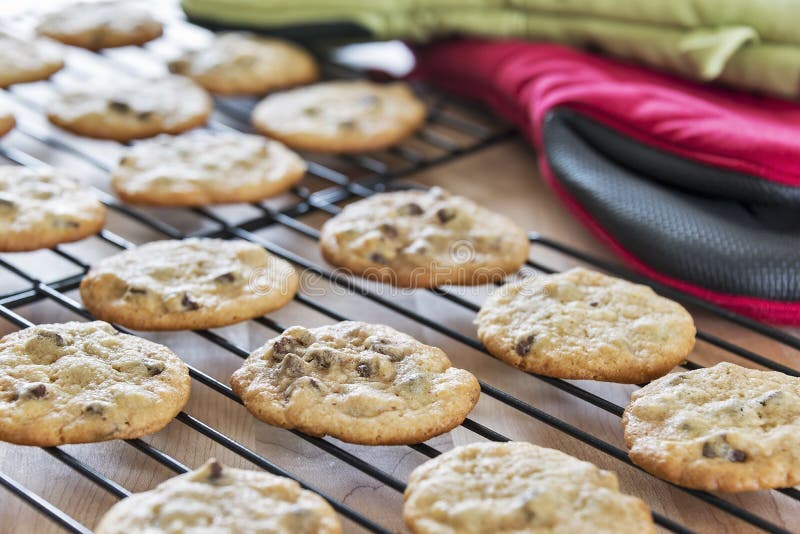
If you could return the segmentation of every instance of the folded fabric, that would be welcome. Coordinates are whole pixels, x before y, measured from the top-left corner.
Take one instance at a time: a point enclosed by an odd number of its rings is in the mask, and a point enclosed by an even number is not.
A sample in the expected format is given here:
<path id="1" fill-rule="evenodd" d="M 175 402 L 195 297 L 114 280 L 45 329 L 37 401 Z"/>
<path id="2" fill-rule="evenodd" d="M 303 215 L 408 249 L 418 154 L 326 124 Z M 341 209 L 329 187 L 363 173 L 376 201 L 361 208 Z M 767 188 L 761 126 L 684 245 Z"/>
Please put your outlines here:
<path id="1" fill-rule="evenodd" d="M 570 209 L 606 243 L 635 268 L 654 279 L 745 314 L 773 322 L 800 324 L 800 106 L 786 101 L 716 89 L 556 45 L 511 41 L 462 40 L 439 43 L 418 48 L 418 74 L 455 93 L 482 100 L 524 130 L 539 150 L 541 172 Z"/>
<path id="2" fill-rule="evenodd" d="M 396 38 L 425 41 L 432 38 L 457 34 L 487 37 L 513 37 L 546 40 L 594 50 L 670 71 L 696 80 L 721 82 L 735 87 L 793 98 L 800 96 L 800 10 L 795 0 L 650 0 L 639 2 L 618 0 L 182 0 L 183 8 L 192 20 L 239 28 L 264 29 L 311 25 L 316 32 L 325 24 L 347 24 L 346 28 L 362 27 L 378 38 Z"/>

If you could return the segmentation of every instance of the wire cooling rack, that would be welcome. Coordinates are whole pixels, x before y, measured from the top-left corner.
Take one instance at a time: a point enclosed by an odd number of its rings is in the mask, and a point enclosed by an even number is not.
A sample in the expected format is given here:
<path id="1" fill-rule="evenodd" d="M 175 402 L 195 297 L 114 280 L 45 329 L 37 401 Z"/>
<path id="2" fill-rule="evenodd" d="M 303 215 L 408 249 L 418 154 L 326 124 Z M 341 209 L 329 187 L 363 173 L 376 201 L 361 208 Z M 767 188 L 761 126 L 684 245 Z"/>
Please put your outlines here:
<path id="1" fill-rule="evenodd" d="M 181 239 L 188 235 L 244 239 L 262 245 L 268 251 L 293 263 L 313 283 L 305 284 L 293 303 L 301 314 L 313 313 L 328 321 L 349 319 L 337 310 L 336 299 L 318 298 L 314 290 L 323 286 L 361 300 L 405 322 L 430 331 L 487 359 L 489 355 L 470 330 L 441 322 L 434 311 L 446 305 L 471 315 L 479 309 L 479 300 L 461 295 L 454 287 L 415 291 L 425 302 L 386 295 L 385 288 L 328 268 L 319 258 L 297 253 L 285 244 L 287 239 L 317 240 L 319 233 L 307 220 L 335 215 L 343 204 L 385 189 L 411 174 L 461 157 L 516 135 L 507 125 L 497 123 L 481 110 L 420 88 L 431 109 L 426 127 L 406 143 L 378 154 L 308 159 L 308 175 L 300 185 L 278 199 L 243 206 L 194 209 L 142 209 L 126 206 L 100 188 L 96 192 L 111 214 L 106 230 L 86 241 L 105 248 L 103 256 L 155 238 Z M 114 158 L 102 155 L 114 143 L 81 139 L 50 127 L 43 118 L 43 105 L 59 86 L 92 81 L 107 76 L 145 76 L 162 72 L 164 60 L 204 36 L 206 31 L 183 21 L 177 13 L 171 12 L 165 37 L 145 46 L 96 54 L 73 49 L 66 68 L 51 81 L 11 88 L 4 96 L 19 118 L 18 130 L 0 143 L 0 156 L 7 162 L 44 169 L 52 164 L 67 164 L 107 175 Z M 33 254 L 0 254 L 0 315 L 6 331 L 33 325 L 25 312 L 46 303 L 55 322 L 65 315 L 87 319 L 91 317 L 73 295 L 95 255 L 79 243 Z M 400 530 L 399 507 L 391 518 L 354 499 L 334 493 L 320 478 L 289 471 L 277 460 L 221 430 L 222 426 L 182 411 L 176 421 L 188 428 L 193 439 L 206 439 L 259 468 L 294 479 L 325 497 L 343 518 L 348 529 L 385 533 Z M 533 258 L 558 256 L 570 262 L 587 264 L 631 280 L 650 284 L 660 293 L 686 304 L 696 316 L 745 331 L 745 336 L 768 341 L 784 354 L 800 352 L 800 338 L 651 282 L 537 233 L 530 233 Z M 797 511 L 800 494 L 795 488 L 767 492 L 786 512 L 753 511 L 748 500 L 676 487 L 667 490 L 695 506 L 699 503 L 728 528 L 784 533 L 800 527 Z M 606 457 L 609 468 L 637 470 L 619 444 L 598 436 L 591 426 L 542 409 L 518 393 L 481 381 L 482 394 L 501 407 L 552 429 L 558 436 L 576 441 Z M 288 443 L 304 443 L 317 453 L 312 462 L 329 465 L 328 457 L 360 473 L 372 491 L 398 493 L 406 487 L 398 470 L 374 460 L 368 449 L 290 431 Z M 592 390 L 591 384 L 529 375 L 525 388 L 549 388 L 562 403 L 579 403 L 619 421 L 624 404 Z M 87 458 L 71 446 L 43 449 L 52 458 L 117 499 L 131 492 L 106 474 L 104 466 L 115 458 Z M 74 533 L 92 532 L 85 524 L 28 487 L 29 481 L 0 471 L 0 486 L 51 520 L 55 526 Z M 798 376 L 797 370 L 712 332 L 700 329 L 697 338 L 729 359 Z M 207 127 L 213 130 L 249 130 L 248 119 L 254 99 L 217 99 L 215 115 Z M 191 468 L 166 451 L 170 442 L 149 438 L 128 440 L 124 443 L 172 473 L 184 473 Z M 231 329 L 180 332 L 184 338 L 201 338 L 221 352 L 245 359 L 249 352 Z M 196 365 L 189 365 L 194 391 L 201 387 L 241 405 L 228 386 Z M 509 438 L 491 425 L 492 417 L 469 417 L 460 427 L 474 438 L 505 442 Z M 417 445 L 391 448 L 399 463 L 415 452 L 410 468 L 441 453 L 437 440 Z M 692 521 L 679 522 L 662 512 L 653 512 L 656 523 L 668 532 L 695 533 Z M 267 330 L 256 346 L 288 327 L 272 315 L 251 321 Z M 6 30 L 30 27 L 32 20 L 26 15 L 3 21 Z M 324 67 L 328 76 L 347 77 L 358 74 L 328 62 Z M 527 261 L 527 268 L 538 273 L 555 271 L 540 261 Z M 646 483 L 667 485 L 647 474 L 636 473 Z M 693 358 L 683 366 L 689 370 L 701 367 Z M 284 233 L 283 241 L 271 238 L 274 228 Z M 658 510 L 653 495 L 640 495 Z M 51 276 L 55 265 L 68 274 Z M 526 374 L 508 367 L 506 373 Z"/>

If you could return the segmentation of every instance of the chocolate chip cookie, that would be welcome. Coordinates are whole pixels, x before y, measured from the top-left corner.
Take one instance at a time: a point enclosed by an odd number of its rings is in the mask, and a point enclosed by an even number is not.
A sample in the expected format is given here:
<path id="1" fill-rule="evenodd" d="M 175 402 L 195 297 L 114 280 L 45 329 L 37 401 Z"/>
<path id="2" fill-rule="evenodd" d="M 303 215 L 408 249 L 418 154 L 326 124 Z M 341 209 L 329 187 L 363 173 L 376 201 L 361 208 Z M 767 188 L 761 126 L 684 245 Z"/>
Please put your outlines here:
<path id="1" fill-rule="evenodd" d="M 631 460 L 656 476 L 683 486 L 711 491 L 736 492 L 800 485 L 800 379 L 777 372 L 748 369 L 725 361 L 712 367 L 668 375 L 634 392 L 622 420 L 626 442 Z"/>
<path id="2" fill-rule="evenodd" d="M 48 119 L 56 125 L 79 135 L 123 142 L 134 139 L 150 137 L 164 133 L 176 134 L 204 124 L 212 112 L 212 101 L 206 91 L 187 78 L 178 76 L 169 76 L 153 80 L 127 80 L 114 85 L 90 85 L 63 91 L 48 106 Z"/>
<path id="3" fill-rule="evenodd" d="M 45 15 L 37 27 L 38 33 L 69 45 L 95 50 L 106 48 L 143 44 L 162 35 L 162 24 L 153 17 L 146 8 L 133 2 L 112 1 L 114 2 L 94 2 L 76 3 L 65 7 L 58 11 Z"/>
<path id="4" fill-rule="evenodd" d="M 400 142 L 422 126 L 426 113 L 424 105 L 404 83 L 394 83 L 385 85 L 359 80 L 326 82 L 270 95 L 260 102 L 253 111 L 252 120 L 254 127 L 265 135 L 280 140 L 294 149 L 333 153 L 349 153 L 382 149 Z"/>
<path id="5" fill-rule="evenodd" d="M 115 439 L 129 439 L 156 432 L 168 424 L 185 405 L 189 397 L 190 381 L 187 367 L 168 347 L 137 337 L 119 333 L 107 323 L 98 321 L 89 323 L 74 322 L 33 326 L 0 338 L 0 439 L 17 444 L 42 446 L 94 442 Z"/>
<path id="6" fill-rule="evenodd" d="M 549 275 L 537 275 L 503 286 L 487 299 L 476 318 L 479 338 L 494 356 L 521 369 L 543 375 L 568 379 L 587 379 L 626 383 L 640 383 L 662 376 L 684 361 L 693 348 L 695 340 L 695 326 L 689 313 L 677 303 L 657 295 L 650 288 L 582 268 L 576 268 L 565 272 Z"/>
<path id="7" fill-rule="evenodd" d="M 297 290 L 299 277 L 289 263 L 270 254 L 260 246 L 245 241 L 202 238 L 152 242 L 104 259 L 94 264 L 81 283 L 80 290 L 84 305 L 95 317 L 139 330 L 172 330 L 213 328 L 232 324 L 265 314 L 281 307 L 292 300 Z"/>
<path id="8" fill-rule="evenodd" d="M 241 397 L 247 409 L 258 418 L 272 425 L 296 429 L 315 436 L 329 435 L 347 442 L 375 445 L 409 444 L 421 442 L 448 431 L 461 423 L 478 400 L 480 388 L 476 378 L 466 371 L 452 367 L 445 353 L 436 347 L 428 346 L 387 326 L 353 322 L 342 322 L 312 329 L 297 326 L 290 328 L 252 353 L 230 380 L 234 392 Z"/>
<path id="9" fill-rule="evenodd" d="M 490 211 L 464 197 L 452 195 L 437 186 L 427 191 L 418 190 L 376 194 L 347 206 L 342 212 L 326 222 L 321 230 L 320 247 L 327 261 L 364 277 L 406 287 L 432 287 L 443 284 L 477 285 L 492 282 L 518 270 L 527 258 L 529 245 L 525 232 L 505 216 Z"/>
<path id="10" fill-rule="evenodd" d="M 302 179 L 307 168 L 302 159 L 279 142 L 266 139 L 261 136 L 238 133 L 217 133 L 198 131 L 176 137 L 163 136 L 140 142 L 124 151 L 117 167 L 112 173 L 112 186 L 120 198 L 129 203 L 166 206 L 200 206 L 212 204 L 243 202 L 256 202 L 283 192 Z"/>
<path id="11" fill-rule="evenodd" d="M 411 473 L 405 493 L 404 520 L 414 534 L 473 533 L 575 533 L 640 534 L 656 532 L 648 507 L 640 499 L 620 493 L 616 475 L 561 452 L 523 442 L 477 443 L 458 447 L 426 462 Z"/>
<path id="12" fill-rule="evenodd" d="M 315 493 L 302 489 L 298 483 L 290 479 L 258 471 L 230 468 L 213 459 L 200 468 L 165 481 L 152 490 L 135 494 L 115 504 L 102 518 L 96 530 L 97 534 L 163 534 L 180 532 L 247 533 L 295 534 L 338 534 L 342 531 L 339 520 L 330 505 Z"/>
<path id="13" fill-rule="evenodd" d="M 60 243 L 76 241 L 97 233 L 102 229 L 105 218 L 105 208 L 90 191 L 60 170 L 36 170 L 14 165 L 2 165 L 0 169 L 0 252 L 23 251 L 52 247 Z"/>
<path id="14" fill-rule="evenodd" d="M 48 39 L 42 38 L 27 40 L 18 38 L 4 33 L 0 33 L 0 87 L 4 88 L 14 84 L 32 82 L 46 79 L 63 67 L 63 54 L 61 45 Z"/>
<path id="15" fill-rule="evenodd" d="M 272 91 L 310 83 L 318 78 L 318 68 L 314 59 L 307 51 L 292 43 L 282 39 L 261 37 L 253 34 L 241 32 L 232 32 L 218 35 L 207 48 L 187 52 L 177 59 L 170 62 L 169 67 L 172 72 L 190 77 L 206 89 L 214 93 L 228 95 L 260 95 Z"/>

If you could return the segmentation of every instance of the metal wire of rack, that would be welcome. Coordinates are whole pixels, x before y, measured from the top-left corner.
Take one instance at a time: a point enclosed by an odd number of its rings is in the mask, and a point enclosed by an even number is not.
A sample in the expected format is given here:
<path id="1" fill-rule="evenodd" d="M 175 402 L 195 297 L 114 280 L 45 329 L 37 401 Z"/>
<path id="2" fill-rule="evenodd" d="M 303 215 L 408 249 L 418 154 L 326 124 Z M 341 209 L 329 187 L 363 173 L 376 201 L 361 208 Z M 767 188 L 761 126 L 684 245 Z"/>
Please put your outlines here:
<path id="1" fill-rule="evenodd" d="M 313 213 L 335 215 L 340 209 L 339 204 L 367 196 L 392 186 L 391 181 L 471 153 L 514 135 L 508 126 L 494 127 L 447 113 L 446 106 L 453 104 L 434 95 L 428 122 L 460 135 L 459 141 L 428 128 L 415 135 L 415 146 L 404 144 L 387 152 L 402 165 L 390 165 L 370 154 L 341 158 L 334 162 L 309 160 L 309 175 L 323 185 L 313 192 L 302 184 L 291 191 L 295 201 L 277 208 L 265 203 L 252 203 L 253 215 L 235 223 L 211 208 L 181 209 L 207 222 L 210 229 L 191 235 L 243 239 L 259 244 L 272 253 L 338 287 L 488 356 L 480 341 L 388 297 L 362 281 L 329 269 L 258 234 L 266 228 L 280 227 L 305 238 L 318 239 L 318 231 L 300 218 Z M 0 295 L 0 318 L 20 328 L 28 327 L 33 323 L 15 310 L 27 304 L 48 301 L 76 315 L 91 319 L 86 310 L 66 293 L 76 289 L 90 262 L 59 245 L 51 251 L 77 269 L 77 274 L 47 282 L 13 261 L 12 255 L 0 255 L 0 269 L 21 279 L 24 287 Z M 800 338 L 643 279 L 628 271 L 536 233 L 529 234 L 532 247 L 551 251 L 637 282 L 648 283 L 660 293 L 706 313 L 757 333 L 800 352 Z M 365 513 L 314 487 L 256 451 L 188 413 L 180 413 L 177 421 L 266 471 L 296 479 L 305 487 L 322 494 L 341 515 L 367 531 L 387 533 L 392 531 Z M 95 68 L 132 76 L 146 75 L 147 66 L 163 65 L 164 46 L 149 46 L 130 51 L 95 54 L 81 52 L 81 63 L 70 65 L 55 81 L 43 83 L 49 90 L 67 76 L 92 77 Z M 513 410 L 530 417 L 633 468 L 626 451 L 483 380 L 481 392 Z M 106 174 L 110 169 L 108 163 L 92 154 L 76 137 L 61 135 L 46 126 L 24 121 L 17 131 L 32 146 L 72 156 Z M 405 490 L 404 481 L 330 440 L 310 436 L 294 431 L 294 435 L 399 493 Z M 0 485 L 68 531 L 83 533 L 92 531 L 69 515 L 0 470 Z M 188 236 L 177 227 L 147 211 L 127 206 L 108 194 L 97 189 L 98 197 L 112 212 L 167 238 L 180 239 Z M 677 488 L 756 529 L 784 534 L 790 530 L 725 498 L 706 492 Z M 115 497 L 124 499 L 130 491 L 59 446 L 45 449 L 48 454 Z M 702 329 L 697 339 L 760 366 L 800 377 L 799 371 Z M 217 99 L 217 112 L 207 128 L 247 130 L 252 100 Z M 532 380 L 540 381 L 614 416 L 621 416 L 623 407 L 571 382 L 531 374 Z M 126 443 L 175 473 L 184 473 L 190 468 L 141 438 Z M 49 166 L 33 151 L 0 143 L 0 157 L 11 162 L 32 167 Z M 189 332 L 242 359 L 250 352 L 218 332 L 202 330 Z M 242 404 L 228 386 L 193 365 L 189 372 L 195 381 L 232 401 Z M 12 88 L 7 94 L 16 105 L 39 117 L 43 101 L 28 90 Z M 327 304 L 301 293 L 295 298 L 296 303 L 335 321 L 348 319 Z M 487 440 L 508 441 L 509 437 L 469 417 L 461 427 Z M 449 289 L 437 288 L 426 292 L 473 313 L 479 306 Z M 96 238 L 115 250 L 137 246 L 121 235 L 106 229 Z M 690 534 L 694 530 L 662 514 L 653 513 L 656 523 L 668 531 Z M 253 321 L 278 334 L 286 326 L 266 316 Z M 428 443 L 409 446 L 424 457 L 433 458 L 441 452 Z M 800 502 L 800 492 L 792 488 L 777 491 L 786 498 Z M 554 272 L 547 264 L 528 260 L 528 267 L 541 272 Z M 353 76 L 354 72 L 329 64 L 325 67 L 338 76 Z M 170 21 L 171 28 L 200 31 L 180 19 Z M 354 175 L 336 168 L 338 161 L 357 171 Z M 701 367 L 690 360 L 683 366 L 690 370 Z"/>

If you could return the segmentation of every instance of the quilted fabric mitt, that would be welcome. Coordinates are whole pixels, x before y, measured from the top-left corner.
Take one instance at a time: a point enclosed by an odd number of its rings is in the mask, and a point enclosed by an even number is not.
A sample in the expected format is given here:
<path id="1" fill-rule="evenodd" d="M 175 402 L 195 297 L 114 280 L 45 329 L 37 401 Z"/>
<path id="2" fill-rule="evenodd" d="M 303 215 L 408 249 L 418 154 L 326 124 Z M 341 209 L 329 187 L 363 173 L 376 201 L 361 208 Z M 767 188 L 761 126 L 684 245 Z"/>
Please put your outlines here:
<path id="1" fill-rule="evenodd" d="M 650 0 L 635 2 L 627 0 L 193 0 L 182 0 L 182 5 L 190 20 L 212 27 L 264 30 L 303 39 L 328 37 L 349 38 L 368 36 L 380 39 L 401 39 L 418 42 L 456 35 L 479 37 L 534 39 L 600 51 L 605 54 L 676 73 L 691 79 L 721 82 L 735 87 L 794 98 L 800 97 L 800 12 L 794 0 Z"/>

